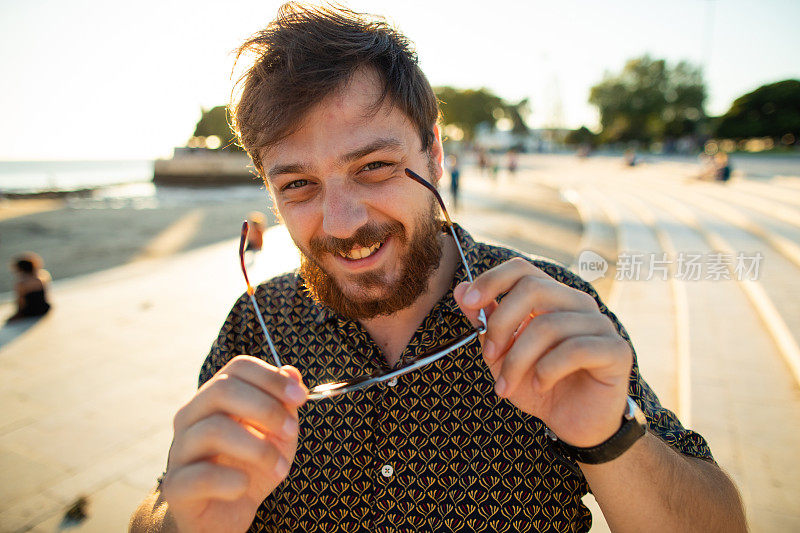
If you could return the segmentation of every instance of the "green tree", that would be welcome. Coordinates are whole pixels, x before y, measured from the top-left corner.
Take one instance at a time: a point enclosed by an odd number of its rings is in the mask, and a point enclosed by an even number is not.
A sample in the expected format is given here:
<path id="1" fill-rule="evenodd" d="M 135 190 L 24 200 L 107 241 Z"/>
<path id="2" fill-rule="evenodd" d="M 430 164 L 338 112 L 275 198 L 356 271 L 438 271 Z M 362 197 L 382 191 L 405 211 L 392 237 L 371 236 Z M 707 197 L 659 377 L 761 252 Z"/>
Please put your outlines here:
<path id="1" fill-rule="evenodd" d="M 800 138 L 800 81 L 790 79 L 762 86 L 736 99 L 728 111 L 718 121 L 715 134 L 718 138 L 741 139 L 756 137 L 770 137 L 777 140 L 789 133 L 795 139 Z"/>
<path id="2" fill-rule="evenodd" d="M 704 105 L 706 93 L 700 69 L 686 62 L 681 62 L 671 68 L 664 60 L 655 60 L 645 56 L 627 61 L 621 73 L 606 73 L 602 81 L 591 89 L 589 102 L 597 107 L 600 114 L 602 129 L 600 136 L 601 142 L 619 142 L 638 141 L 647 143 L 696 134 L 700 123 L 705 118 Z"/>
<path id="3" fill-rule="evenodd" d="M 461 90 L 446 86 L 435 88 L 436 95 L 440 102 L 440 107 L 442 115 L 442 122 L 446 125 L 455 125 L 463 131 L 465 140 L 469 141 L 473 139 L 479 125 L 484 123 L 493 126 L 496 120 L 505 115 L 505 104 L 501 98 L 484 88 L 476 90 L 471 89 Z"/>
<path id="4" fill-rule="evenodd" d="M 197 122 L 193 136 L 200 137 L 218 136 L 221 142 L 220 149 L 235 150 L 242 150 L 236 143 L 236 138 L 230 126 L 230 117 L 226 106 L 217 106 L 207 110 L 203 108 L 201 119 Z"/>
<path id="5" fill-rule="evenodd" d="M 507 102 L 487 89 L 458 89 L 447 86 L 434 88 L 436 95 L 440 102 L 443 125 L 455 125 L 463 131 L 465 140 L 472 141 L 478 128 L 482 123 L 494 128 L 499 119 L 509 119 L 512 125 L 511 131 L 516 134 L 526 134 L 529 130 L 526 121 L 530 113 L 530 101 L 526 98 L 514 104 Z"/>

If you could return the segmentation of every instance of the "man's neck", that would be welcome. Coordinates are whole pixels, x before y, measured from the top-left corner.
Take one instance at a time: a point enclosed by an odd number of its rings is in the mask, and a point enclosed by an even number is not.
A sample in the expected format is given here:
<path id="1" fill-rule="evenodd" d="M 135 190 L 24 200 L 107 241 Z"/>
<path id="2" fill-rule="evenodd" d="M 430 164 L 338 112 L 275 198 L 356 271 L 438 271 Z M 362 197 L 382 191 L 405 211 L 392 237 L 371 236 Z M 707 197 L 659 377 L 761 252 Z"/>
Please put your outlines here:
<path id="1" fill-rule="evenodd" d="M 460 261 L 455 244 L 448 235 L 442 233 L 442 258 L 438 267 L 430 277 L 427 288 L 412 305 L 393 314 L 360 321 L 372 338 L 380 348 L 390 366 L 394 366 L 397 362 L 419 326 L 433 307 L 449 289 Z"/>

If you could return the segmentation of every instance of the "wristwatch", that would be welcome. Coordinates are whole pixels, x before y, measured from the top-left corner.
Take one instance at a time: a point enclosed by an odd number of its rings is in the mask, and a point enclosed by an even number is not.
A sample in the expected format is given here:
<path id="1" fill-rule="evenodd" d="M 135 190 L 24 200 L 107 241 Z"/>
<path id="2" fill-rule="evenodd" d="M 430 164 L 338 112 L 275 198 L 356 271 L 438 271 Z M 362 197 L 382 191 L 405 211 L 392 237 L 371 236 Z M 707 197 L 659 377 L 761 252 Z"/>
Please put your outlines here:
<path id="1" fill-rule="evenodd" d="M 602 464 L 617 458 L 630 448 L 635 442 L 645 435 L 647 427 L 647 422 L 640 408 L 631 398 L 627 396 L 627 404 L 622 419 L 621 426 L 617 432 L 604 442 L 596 446 L 584 448 L 570 445 L 560 440 L 549 428 L 545 428 L 546 435 L 555 443 L 565 457 L 574 461 L 586 464 Z"/>

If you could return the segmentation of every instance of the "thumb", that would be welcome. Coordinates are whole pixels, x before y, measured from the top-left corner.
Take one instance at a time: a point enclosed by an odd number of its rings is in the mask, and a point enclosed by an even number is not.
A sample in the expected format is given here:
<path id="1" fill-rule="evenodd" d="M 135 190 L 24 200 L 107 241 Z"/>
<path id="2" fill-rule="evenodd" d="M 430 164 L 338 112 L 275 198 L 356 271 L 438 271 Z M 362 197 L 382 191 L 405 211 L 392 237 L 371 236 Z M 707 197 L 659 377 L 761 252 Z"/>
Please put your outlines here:
<path id="1" fill-rule="evenodd" d="M 464 295 L 472 283 L 467 282 L 461 282 L 454 290 L 454 297 L 461 310 L 467 317 L 472 325 L 477 327 L 481 324 L 478 319 L 479 311 L 478 309 L 468 308 L 463 305 L 463 299 Z M 487 321 L 498 305 L 497 302 L 493 301 L 483 308 Z"/>
<path id="2" fill-rule="evenodd" d="M 288 365 L 281 366 L 281 370 L 284 374 L 293 379 L 301 386 L 304 386 L 303 381 L 302 375 L 300 374 L 299 370 L 292 366 Z"/>

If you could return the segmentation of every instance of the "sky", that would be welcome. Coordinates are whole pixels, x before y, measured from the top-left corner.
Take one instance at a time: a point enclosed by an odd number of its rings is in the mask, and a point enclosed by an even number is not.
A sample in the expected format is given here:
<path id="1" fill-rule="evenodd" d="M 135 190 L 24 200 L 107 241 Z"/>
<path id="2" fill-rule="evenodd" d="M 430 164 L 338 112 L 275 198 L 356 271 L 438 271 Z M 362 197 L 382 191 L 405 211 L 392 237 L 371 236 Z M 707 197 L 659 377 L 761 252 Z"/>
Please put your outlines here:
<path id="1" fill-rule="evenodd" d="M 247 37 L 272 21 L 281 2 L 266 0 L 203 1 L 165 0 L 127 2 L 107 0 L 0 0 L 0 103 L 3 118 L 0 130 L 0 160 L 95 159 L 144 159 L 170 156 L 173 147 L 185 144 L 203 109 L 228 103 L 232 86 L 233 50 Z M 432 84 L 469 88 L 485 87 L 511 102 L 529 97 L 532 109 L 530 126 L 598 127 L 597 113 L 587 101 L 590 87 L 602 79 L 604 72 L 620 71 L 626 60 L 646 53 L 673 63 L 684 59 L 703 67 L 708 93 L 706 111 L 713 115 L 725 113 L 735 98 L 766 83 L 800 77 L 799 0 L 674 0 L 670 2 L 567 0 L 494 0 L 485 3 L 462 0 L 354 0 L 344 3 L 355 10 L 384 15 L 416 44 L 421 65 Z"/>

